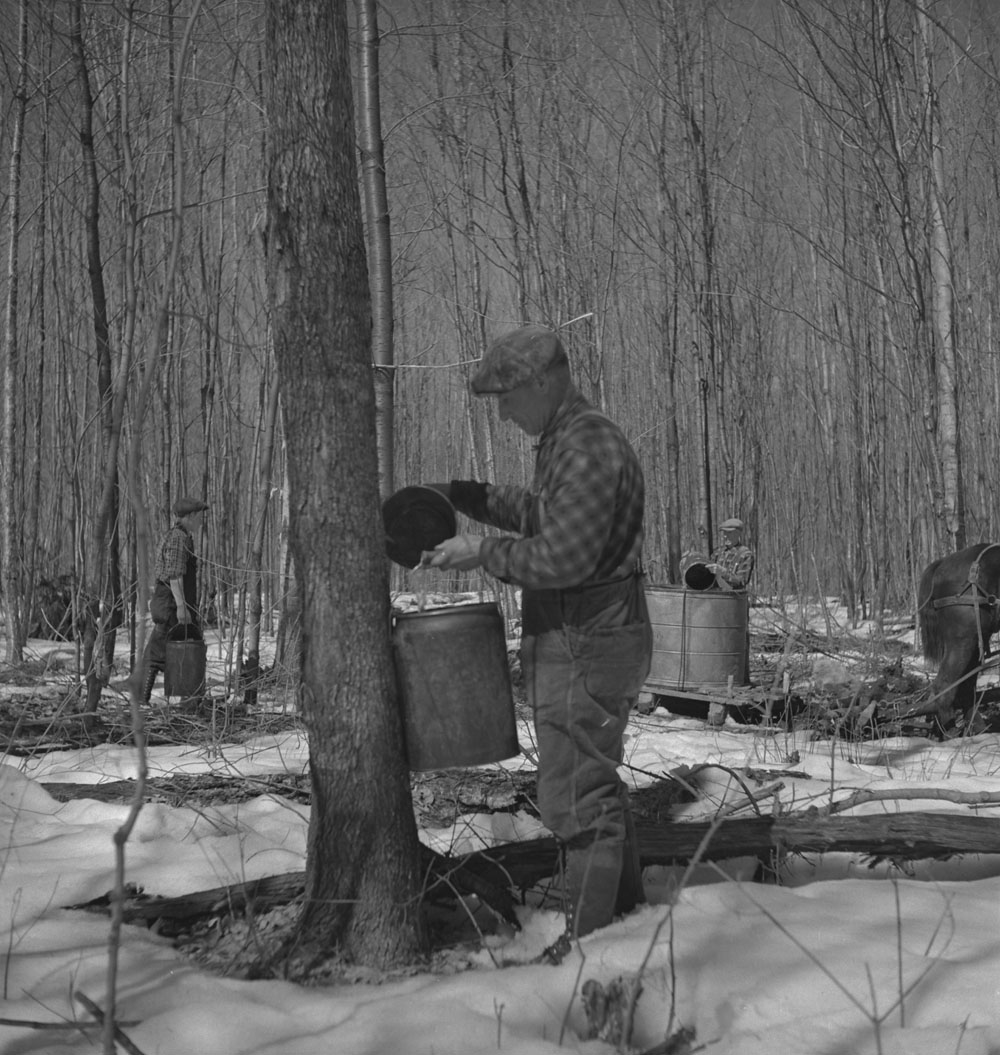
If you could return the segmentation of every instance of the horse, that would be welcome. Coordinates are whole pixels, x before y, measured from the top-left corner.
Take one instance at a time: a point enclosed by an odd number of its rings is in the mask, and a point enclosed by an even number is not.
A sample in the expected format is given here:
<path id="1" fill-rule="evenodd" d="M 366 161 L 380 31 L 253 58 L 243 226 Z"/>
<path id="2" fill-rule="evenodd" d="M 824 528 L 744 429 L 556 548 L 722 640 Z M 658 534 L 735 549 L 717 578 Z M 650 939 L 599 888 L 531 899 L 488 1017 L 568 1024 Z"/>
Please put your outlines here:
<path id="1" fill-rule="evenodd" d="M 906 716 L 934 715 L 934 732 L 942 738 L 955 734 L 959 712 L 967 729 L 975 706 L 977 677 L 989 653 L 989 640 L 1000 628 L 1000 543 L 980 543 L 935 560 L 923 571 L 918 588 L 918 618 L 924 657 L 939 666 L 931 690 L 931 697 L 924 706 L 909 711 Z"/>

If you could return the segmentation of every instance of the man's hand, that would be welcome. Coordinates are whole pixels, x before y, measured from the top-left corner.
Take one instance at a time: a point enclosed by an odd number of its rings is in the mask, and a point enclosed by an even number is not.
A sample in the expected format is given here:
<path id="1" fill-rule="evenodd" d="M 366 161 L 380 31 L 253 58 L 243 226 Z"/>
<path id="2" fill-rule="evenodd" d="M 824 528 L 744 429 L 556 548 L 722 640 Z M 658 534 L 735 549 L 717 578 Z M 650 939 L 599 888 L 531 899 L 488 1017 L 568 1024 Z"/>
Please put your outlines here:
<path id="1" fill-rule="evenodd" d="M 462 534 L 446 540 L 434 548 L 432 558 L 427 562 L 429 566 L 445 570 L 469 571 L 481 566 L 480 553 L 482 537 Z"/>
<path id="2" fill-rule="evenodd" d="M 182 578 L 178 577 L 170 580 L 169 584 L 174 600 L 176 612 L 176 616 L 180 624 L 187 625 L 192 621 L 186 602 Z"/>

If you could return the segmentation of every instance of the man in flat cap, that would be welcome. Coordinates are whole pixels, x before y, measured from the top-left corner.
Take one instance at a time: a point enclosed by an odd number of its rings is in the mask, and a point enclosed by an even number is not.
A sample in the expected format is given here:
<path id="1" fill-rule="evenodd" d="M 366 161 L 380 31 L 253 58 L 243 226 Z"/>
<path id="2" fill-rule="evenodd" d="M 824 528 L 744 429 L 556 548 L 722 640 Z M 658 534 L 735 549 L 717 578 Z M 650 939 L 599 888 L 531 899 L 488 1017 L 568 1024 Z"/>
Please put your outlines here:
<path id="1" fill-rule="evenodd" d="M 726 520 L 719 526 L 724 540 L 721 547 L 712 552 L 706 569 L 715 575 L 715 584 L 719 589 L 746 594 L 754 568 L 755 559 L 752 550 L 742 542 L 744 526 L 743 521 L 735 517 Z M 748 619 L 745 634 L 743 684 L 750 684 L 750 633 Z M 717 704 L 711 704 L 709 711 L 709 724 L 721 724 L 725 719 L 725 707 Z"/>
<path id="2" fill-rule="evenodd" d="M 158 674 L 163 671 L 166 663 L 166 645 L 172 630 L 179 625 L 190 628 L 192 632 L 200 632 L 197 604 L 197 560 L 195 548 L 195 534 L 199 531 L 207 504 L 196 498 L 182 497 L 173 504 L 174 523 L 162 539 L 155 564 L 154 575 L 155 580 L 150 606 L 153 628 L 143 657 L 144 669 L 141 697 L 142 702 L 148 703 Z"/>
<path id="3" fill-rule="evenodd" d="M 744 524 L 739 518 L 731 518 L 721 523 L 720 528 L 723 538 L 723 544 L 711 554 L 707 569 L 716 576 L 716 581 L 720 588 L 740 592 L 746 592 L 754 567 L 754 555 L 750 548 L 742 542 Z"/>
<path id="4" fill-rule="evenodd" d="M 572 381 L 567 356 L 559 336 L 550 329 L 530 324 L 498 338 L 488 349 L 470 385 L 475 395 L 496 397 L 501 420 L 510 421 L 537 441 L 534 477 L 530 488 L 460 480 L 441 486 L 461 514 L 512 533 L 503 537 L 459 534 L 437 546 L 430 565 L 445 569 L 469 570 L 480 567 L 501 580 L 522 587 L 522 671 L 534 716 L 538 753 L 538 799 L 542 820 L 558 836 L 563 858 L 567 931 L 541 955 L 544 961 L 559 963 L 577 939 L 644 901 L 640 867 L 626 788 L 618 776 L 628 715 L 649 671 L 652 640 L 640 565 L 643 536 L 644 482 L 637 456 L 622 431 L 582 396 Z"/>

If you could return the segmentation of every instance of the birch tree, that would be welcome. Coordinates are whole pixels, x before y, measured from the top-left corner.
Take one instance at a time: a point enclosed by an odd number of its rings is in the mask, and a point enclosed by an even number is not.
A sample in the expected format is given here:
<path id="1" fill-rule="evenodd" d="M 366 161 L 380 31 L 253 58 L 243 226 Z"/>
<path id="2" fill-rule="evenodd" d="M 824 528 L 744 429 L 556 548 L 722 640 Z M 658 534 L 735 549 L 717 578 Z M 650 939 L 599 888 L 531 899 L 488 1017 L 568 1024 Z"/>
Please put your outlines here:
<path id="1" fill-rule="evenodd" d="M 376 405 L 376 431 L 379 456 L 380 492 L 385 499 L 393 490 L 394 442 L 393 394 L 395 378 L 393 340 L 394 327 L 392 253 L 389 207 L 386 192 L 385 157 L 382 139 L 379 62 L 380 40 L 376 0 L 357 0 L 360 43 L 359 108 L 359 133 L 362 179 L 367 227 L 368 263 L 373 304 L 372 325 L 372 349 Z"/>
<path id="2" fill-rule="evenodd" d="M 921 91 L 925 118 L 924 132 L 927 195 L 928 199 L 929 249 L 934 345 L 934 377 L 936 384 L 934 438 L 941 464 L 941 490 L 937 515 L 951 549 L 962 549 L 966 544 L 965 504 L 962 474 L 962 458 L 959 428 L 960 408 L 958 372 L 956 362 L 956 343 L 951 239 L 946 212 L 947 190 L 945 184 L 941 131 L 942 117 L 935 72 L 933 30 L 925 8 L 917 3 L 914 8 L 917 32 Z"/>

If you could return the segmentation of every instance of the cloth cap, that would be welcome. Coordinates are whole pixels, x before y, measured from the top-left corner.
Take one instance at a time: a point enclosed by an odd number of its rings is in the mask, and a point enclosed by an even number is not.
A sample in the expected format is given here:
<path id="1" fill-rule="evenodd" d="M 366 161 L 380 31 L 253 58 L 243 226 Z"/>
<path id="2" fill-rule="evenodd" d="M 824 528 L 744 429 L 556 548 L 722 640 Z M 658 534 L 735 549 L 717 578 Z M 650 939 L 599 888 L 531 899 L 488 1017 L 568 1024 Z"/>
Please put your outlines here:
<path id="1" fill-rule="evenodd" d="M 539 325 L 528 325 L 513 331 L 497 339 L 489 346 L 471 383 L 472 391 L 477 395 L 503 394 L 542 375 L 553 365 L 567 361 L 566 352 L 559 337 L 554 331 Z"/>
<path id="2" fill-rule="evenodd" d="M 179 518 L 194 513 L 203 511 L 209 509 L 208 505 L 201 500 L 189 497 L 181 497 L 174 503 L 173 510 L 174 514 Z"/>
<path id="3" fill-rule="evenodd" d="M 742 530 L 744 527 L 743 521 L 737 518 L 730 518 L 723 522 L 720 527 L 721 531 L 738 530 Z"/>

